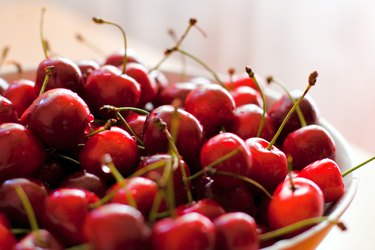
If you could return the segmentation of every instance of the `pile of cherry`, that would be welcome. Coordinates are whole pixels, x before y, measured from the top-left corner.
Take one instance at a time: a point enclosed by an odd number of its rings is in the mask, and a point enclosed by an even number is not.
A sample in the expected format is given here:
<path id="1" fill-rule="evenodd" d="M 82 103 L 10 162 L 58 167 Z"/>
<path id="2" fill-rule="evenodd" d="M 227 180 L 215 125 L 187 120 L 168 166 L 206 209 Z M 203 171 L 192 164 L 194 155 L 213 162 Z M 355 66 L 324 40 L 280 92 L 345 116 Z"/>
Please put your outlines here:
<path id="1" fill-rule="evenodd" d="M 183 82 L 169 82 L 168 75 L 156 68 L 148 69 L 137 56 L 129 53 L 110 55 L 102 64 L 92 61 L 74 62 L 66 58 L 46 56 L 38 65 L 35 81 L 22 79 L 1 85 L 0 93 L 0 249 L 104 249 L 109 250 L 138 249 L 256 249 L 297 234 L 317 223 L 326 220 L 324 206 L 337 201 L 344 193 L 343 175 L 334 160 L 336 152 L 335 143 L 327 130 L 320 125 L 316 104 L 301 91 L 291 91 L 267 108 L 261 88 L 249 67 L 246 75 L 233 75 L 226 82 L 212 81 L 206 78 L 191 78 Z M 310 77 L 308 88 L 314 85 L 317 76 L 315 71 Z M 176 46 L 171 51 L 184 52 Z"/>

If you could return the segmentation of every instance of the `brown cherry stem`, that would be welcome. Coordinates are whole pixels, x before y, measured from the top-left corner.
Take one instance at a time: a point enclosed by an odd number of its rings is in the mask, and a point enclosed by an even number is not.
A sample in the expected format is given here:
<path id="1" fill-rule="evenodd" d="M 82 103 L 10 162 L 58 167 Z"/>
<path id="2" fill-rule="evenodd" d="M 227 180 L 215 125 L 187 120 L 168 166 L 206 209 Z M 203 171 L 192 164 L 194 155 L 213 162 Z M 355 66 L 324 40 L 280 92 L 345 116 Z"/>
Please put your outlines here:
<path id="1" fill-rule="evenodd" d="M 44 69 L 45 71 L 45 75 L 43 83 L 41 88 L 40 91 L 39 95 L 42 95 L 45 91 L 47 85 L 50 78 L 53 74 L 55 68 L 53 67 L 55 66 L 48 66 Z"/>
<path id="2" fill-rule="evenodd" d="M 43 7 L 41 11 L 40 26 L 40 37 L 43 50 L 44 55 L 46 59 L 49 58 L 48 51 L 48 46 L 46 41 L 44 37 L 44 18 L 46 9 L 44 8 Z"/>
<path id="3" fill-rule="evenodd" d="M 292 173 L 293 165 L 293 159 L 291 155 L 289 154 L 287 155 L 288 171 L 288 177 L 290 184 L 292 192 L 294 192 L 296 189 L 295 185 L 294 185 Z"/>
<path id="4" fill-rule="evenodd" d="M 375 159 L 375 155 L 374 157 L 372 157 L 356 166 L 347 170 L 348 171 L 343 172 L 342 175 L 343 178 L 351 173 L 356 170 L 370 162 L 374 160 Z"/>
<path id="5" fill-rule="evenodd" d="M 94 131 L 93 131 L 87 135 L 88 138 L 93 136 L 94 135 L 107 130 L 110 130 L 112 126 L 116 124 L 117 122 L 117 120 L 115 119 L 109 119 L 102 127 Z"/>
<path id="6" fill-rule="evenodd" d="M 10 48 L 9 46 L 5 46 L 2 51 L 2 53 L 0 59 L 0 70 L 1 70 L 9 53 Z"/>

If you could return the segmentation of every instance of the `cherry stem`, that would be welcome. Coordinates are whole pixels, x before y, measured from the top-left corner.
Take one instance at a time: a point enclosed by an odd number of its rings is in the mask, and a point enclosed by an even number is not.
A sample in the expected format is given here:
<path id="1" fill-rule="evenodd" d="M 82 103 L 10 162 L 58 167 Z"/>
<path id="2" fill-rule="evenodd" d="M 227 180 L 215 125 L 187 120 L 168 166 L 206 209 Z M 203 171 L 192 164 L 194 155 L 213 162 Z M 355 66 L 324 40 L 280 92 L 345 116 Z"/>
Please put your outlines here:
<path id="1" fill-rule="evenodd" d="M 294 192 L 296 189 L 295 185 L 294 185 L 292 173 L 293 165 L 293 159 L 291 155 L 289 154 L 287 155 L 288 169 L 288 177 L 290 184 L 292 192 Z"/>
<path id="2" fill-rule="evenodd" d="M 48 153 L 52 156 L 53 156 L 69 161 L 79 166 L 80 166 L 80 162 L 68 156 L 62 155 L 55 152 L 52 152 Z"/>
<path id="3" fill-rule="evenodd" d="M 93 17 L 93 21 L 98 24 L 108 24 L 117 27 L 121 32 L 123 37 L 124 45 L 124 50 L 123 65 L 122 74 L 124 74 L 126 73 L 127 57 L 127 41 L 126 34 L 123 28 L 119 25 L 115 23 L 110 21 L 104 20 L 100 18 Z"/>
<path id="4" fill-rule="evenodd" d="M 117 120 L 118 118 L 125 126 L 131 134 L 136 140 L 139 146 L 144 149 L 144 144 L 143 142 L 137 135 L 130 126 L 126 120 L 118 110 L 116 113 Z"/>
<path id="5" fill-rule="evenodd" d="M 130 191 L 131 190 L 127 190 L 125 186 L 126 184 L 125 180 L 115 166 L 111 157 L 109 154 L 105 154 L 102 159 L 102 168 L 107 167 L 116 180 L 116 181 L 120 186 L 120 188 L 124 188 L 125 192 L 129 205 L 135 208 L 137 208 L 137 205 L 135 200 Z"/>
<path id="6" fill-rule="evenodd" d="M 187 75 L 186 72 L 186 60 L 185 56 L 181 54 L 182 70 L 181 78 L 183 79 L 183 77 Z M 179 41 L 179 39 L 177 37 L 175 32 L 173 31 L 175 30 L 170 29 L 169 31 L 168 29 L 168 34 L 170 35 L 173 41 L 177 44 Z"/>
<path id="7" fill-rule="evenodd" d="M 140 169 L 133 173 L 129 178 L 139 176 L 145 175 L 144 174 L 153 170 L 158 169 L 162 167 L 166 164 L 166 161 L 164 160 L 160 160 L 156 162 L 155 162 Z"/>
<path id="8" fill-rule="evenodd" d="M 77 41 L 78 41 L 83 44 L 99 56 L 101 56 L 105 55 L 105 52 L 98 47 L 93 43 L 89 41 L 83 36 L 79 33 L 76 33 L 75 37 Z"/>
<path id="9" fill-rule="evenodd" d="M 164 168 L 163 173 L 159 181 L 158 182 L 159 187 L 166 190 L 166 197 L 169 211 L 173 219 L 176 217 L 175 206 L 174 192 L 173 183 L 173 173 L 176 168 L 177 168 L 176 163 L 178 164 L 178 162 L 176 162 L 174 157 L 173 156 L 170 160 L 166 161 L 166 164 Z"/>
<path id="10" fill-rule="evenodd" d="M 291 95 L 289 91 L 284 84 L 280 81 L 271 76 L 270 76 L 266 78 L 266 80 L 268 84 L 273 83 L 275 83 L 282 88 L 288 97 L 291 101 L 293 105 L 294 105 L 296 101 L 295 100 Z M 298 116 L 301 126 L 301 127 L 305 127 L 307 124 L 303 114 L 301 110 L 299 104 L 296 108 L 296 112 Z"/>
<path id="11" fill-rule="evenodd" d="M 359 168 L 374 160 L 375 159 L 375 155 L 374 157 L 372 157 L 356 166 L 342 173 L 342 177 L 344 177 L 348 175 Z"/>
<path id="12" fill-rule="evenodd" d="M 341 229 L 345 230 L 346 227 L 343 224 L 343 223 L 336 220 L 331 220 L 326 216 L 322 216 L 320 217 L 315 217 L 303 220 L 300 221 L 284 227 L 265 233 L 259 235 L 259 239 L 262 241 L 265 241 L 277 238 L 287 234 L 291 233 L 309 226 L 312 226 L 325 221 L 336 225 Z"/>
<path id="13" fill-rule="evenodd" d="M 143 115 L 147 115 L 151 114 L 147 111 L 146 110 L 134 107 L 117 107 L 110 105 L 105 105 L 101 107 L 100 110 L 106 110 L 115 112 L 132 111 Z"/>
<path id="14" fill-rule="evenodd" d="M 265 96 L 257 80 L 253 71 L 250 67 L 247 67 L 245 68 L 246 72 L 251 79 L 253 79 L 258 89 L 261 96 L 262 100 L 263 107 L 262 118 L 260 122 L 256 137 L 260 137 L 263 130 L 264 125 L 265 121 L 265 117 L 267 108 L 266 105 Z"/>
<path id="15" fill-rule="evenodd" d="M 2 51 L 2 53 L 0 59 L 0 71 L 1 69 L 4 64 L 10 49 L 10 47 L 9 46 L 5 46 Z"/>
<path id="16" fill-rule="evenodd" d="M 93 248 L 92 244 L 88 243 L 83 243 L 85 244 L 82 244 L 74 246 L 67 248 L 63 249 L 66 250 L 92 250 Z"/>
<path id="17" fill-rule="evenodd" d="M 46 40 L 44 38 L 44 18 L 46 9 L 44 8 L 43 7 L 41 11 L 40 28 L 40 37 L 43 50 L 44 55 L 46 59 L 49 57 L 48 54 L 48 46 Z"/>
<path id="18" fill-rule="evenodd" d="M 228 70 L 229 82 L 232 83 L 233 83 L 234 79 L 235 69 L 233 68 L 229 68 Z"/>
<path id="19" fill-rule="evenodd" d="M 37 221 L 36 216 L 32 207 L 31 203 L 22 187 L 23 186 L 18 185 L 16 187 L 15 185 L 15 190 L 21 202 L 26 214 L 29 221 L 30 226 L 33 233 L 35 233 L 35 238 L 39 245 L 40 242 L 41 244 L 41 240 L 39 232 L 38 233 L 39 227 Z"/>
<path id="20" fill-rule="evenodd" d="M 151 225 L 156 221 L 158 213 L 161 203 L 162 199 L 166 196 L 165 195 L 163 190 L 159 190 L 156 195 L 153 201 L 151 209 L 149 214 L 148 221 Z"/>
<path id="21" fill-rule="evenodd" d="M 93 136 L 94 135 L 107 130 L 110 130 L 112 126 L 116 124 L 117 122 L 117 120 L 115 119 L 109 119 L 102 127 L 94 131 L 93 131 L 87 135 L 88 138 Z"/>
<path id="22" fill-rule="evenodd" d="M 16 228 L 12 228 L 11 231 L 12 234 L 17 235 L 22 235 L 30 233 L 30 229 Z"/>
<path id="23" fill-rule="evenodd" d="M 44 69 L 45 71 L 45 75 L 43 83 L 41 88 L 40 91 L 39 95 L 42 95 L 44 93 L 47 86 L 49 80 L 53 73 L 55 68 L 53 67 L 55 66 L 48 66 Z"/>
<path id="24" fill-rule="evenodd" d="M 271 141 L 267 147 L 268 150 L 270 150 L 275 143 L 282 130 L 285 126 L 291 115 L 292 115 L 296 108 L 300 103 L 305 96 L 307 94 L 311 87 L 315 85 L 318 74 L 316 71 L 315 71 L 310 74 L 308 84 L 304 92 L 303 93 L 294 104 L 287 114 L 282 123 L 279 127 L 277 131 Z"/>

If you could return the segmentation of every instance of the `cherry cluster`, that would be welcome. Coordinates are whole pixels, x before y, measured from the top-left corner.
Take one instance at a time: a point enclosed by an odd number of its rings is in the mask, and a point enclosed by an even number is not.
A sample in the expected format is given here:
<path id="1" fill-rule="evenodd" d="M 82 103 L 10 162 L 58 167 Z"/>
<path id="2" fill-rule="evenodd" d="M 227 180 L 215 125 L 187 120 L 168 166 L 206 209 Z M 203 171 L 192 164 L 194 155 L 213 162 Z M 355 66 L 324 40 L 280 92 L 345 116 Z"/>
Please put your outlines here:
<path id="1" fill-rule="evenodd" d="M 282 238 L 291 237 L 326 218 L 324 204 L 336 202 L 344 193 L 343 175 L 335 161 L 335 143 L 327 130 L 320 125 L 316 104 L 305 94 L 316 82 L 317 72 L 312 72 L 305 92 L 295 91 L 284 95 L 269 107 L 262 90 L 265 86 L 259 84 L 251 69 L 246 67 L 246 75 L 231 74 L 230 80 L 222 81 L 215 75 L 214 80 L 206 78 L 188 78 L 182 82 L 171 82 L 168 75 L 156 68 L 147 68 L 137 55 L 126 49 L 124 53 L 111 54 L 101 63 L 89 60 L 74 62 L 66 58 L 46 56 L 38 65 L 35 81 L 22 79 L 1 85 L 0 94 L 0 246 L 4 249 L 94 249 L 98 250 L 153 249 L 258 249 Z M 173 52 L 187 53 L 177 46 L 167 51 L 166 56 Z M 96 18 L 97 23 L 112 23 Z M 189 28 L 195 25 L 196 20 L 191 19 Z"/>

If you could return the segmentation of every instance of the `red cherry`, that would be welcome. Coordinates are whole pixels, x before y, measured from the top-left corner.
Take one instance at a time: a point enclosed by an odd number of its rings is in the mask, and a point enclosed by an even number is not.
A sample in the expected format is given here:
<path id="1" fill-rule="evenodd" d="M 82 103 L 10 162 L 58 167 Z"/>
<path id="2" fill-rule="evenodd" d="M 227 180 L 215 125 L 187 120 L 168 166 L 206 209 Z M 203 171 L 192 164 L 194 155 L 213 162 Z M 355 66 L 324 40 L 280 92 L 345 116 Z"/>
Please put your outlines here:
<path id="1" fill-rule="evenodd" d="M 250 174 L 250 178 L 258 182 L 269 191 L 273 191 L 276 187 L 280 183 L 284 180 L 287 175 L 288 171 L 288 167 L 286 155 L 280 150 L 277 147 L 273 146 L 268 150 L 269 142 L 261 138 L 254 137 L 246 140 L 246 143 L 249 149 L 252 156 L 252 168 Z"/>
<path id="2" fill-rule="evenodd" d="M 25 79 L 21 79 L 19 80 L 11 83 L 6 91 L 4 91 L 4 97 L 8 98 L 13 104 L 14 107 L 17 112 L 17 113 L 20 117 L 23 113 L 31 104 L 37 97 L 34 90 L 34 82 Z"/>
<path id="3" fill-rule="evenodd" d="M 199 84 L 191 82 L 178 82 L 169 85 L 163 88 L 160 93 L 156 101 L 155 102 L 158 106 L 161 105 L 165 105 L 172 104 L 174 100 L 178 100 L 182 103 L 184 103 L 188 94 L 193 90 L 199 86 Z"/>
<path id="4" fill-rule="evenodd" d="M 81 60 L 77 62 L 77 66 L 78 66 L 82 74 L 82 78 L 84 84 L 85 83 L 92 72 L 100 67 L 99 63 L 95 62 L 97 61 L 89 60 Z"/>
<path id="5" fill-rule="evenodd" d="M 23 238 L 15 245 L 14 250 L 23 250 L 40 249 L 63 250 L 64 248 L 62 244 L 48 231 L 43 229 L 34 232 L 32 232 L 28 234 Z"/>
<path id="6" fill-rule="evenodd" d="M 85 241 L 82 229 L 83 223 L 89 211 L 89 205 L 99 200 L 99 198 L 93 193 L 79 189 L 65 188 L 57 189 L 45 198 L 45 209 L 43 221 L 43 226 L 61 239 L 65 246 L 71 246 L 82 243 Z"/>
<path id="7" fill-rule="evenodd" d="M 111 203 L 103 205 L 91 211 L 85 220 L 83 230 L 90 244 L 97 250 L 110 250 L 129 249 L 140 250 L 147 249 L 147 242 L 149 237 L 150 231 L 148 227 L 145 223 L 142 214 L 134 208 L 130 206 L 122 204 Z"/>
<path id="8" fill-rule="evenodd" d="M 5 97 L 0 95 L 0 124 L 7 123 L 18 123 L 19 119 L 18 120 L 18 115 L 14 106 L 12 102 Z"/>
<path id="9" fill-rule="evenodd" d="M 214 220 L 214 224 L 217 232 L 216 247 L 215 249 L 221 250 L 225 250 L 229 249 L 234 250 L 255 250 L 259 249 L 259 236 L 257 230 L 257 226 L 255 220 L 249 215 L 245 213 L 239 212 L 231 212 L 223 215 Z"/>
<path id="10" fill-rule="evenodd" d="M 124 50 L 120 50 L 116 52 L 114 52 L 106 57 L 104 62 L 103 65 L 110 65 L 118 67 L 123 65 L 124 55 Z M 127 49 L 126 53 L 128 63 L 141 63 L 141 61 L 138 55 L 135 51 L 131 49 Z"/>
<path id="11" fill-rule="evenodd" d="M 216 169 L 216 170 L 228 172 L 248 177 L 250 173 L 252 166 L 252 156 L 248 148 L 245 143 L 241 138 L 236 135 L 232 133 L 226 132 L 217 135 L 209 139 L 203 146 L 200 153 L 200 159 L 202 167 L 206 168 L 221 157 L 234 151 L 234 155 L 212 167 Z M 211 177 L 216 184 L 220 186 L 229 188 L 243 184 L 242 180 L 233 177 L 220 175 L 216 175 Z"/>
<path id="12" fill-rule="evenodd" d="M 138 138 L 142 138 L 142 133 L 147 116 L 134 112 L 130 111 L 126 117 L 125 119 L 129 126 Z M 122 124 L 121 127 L 122 128 L 129 133 L 131 133 L 127 128 L 127 127 Z"/>
<path id="13" fill-rule="evenodd" d="M 299 177 L 293 179 L 293 188 L 289 180 L 284 181 L 277 187 L 269 204 L 268 213 L 268 218 L 271 229 L 276 229 L 287 226 L 300 221 L 311 218 L 322 216 L 324 211 L 324 199 L 323 194 L 319 187 L 313 182 L 305 178 Z"/>
<path id="14" fill-rule="evenodd" d="M 236 105 L 236 107 L 247 104 L 254 104 L 261 107 L 262 105 L 262 100 L 261 96 L 259 92 L 253 88 L 246 86 L 240 86 L 231 90 L 230 91 L 231 95 L 232 95 Z"/>
<path id="15" fill-rule="evenodd" d="M 230 90 L 240 87 L 244 86 L 253 88 L 253 89 L 258 91 L 258 87 L 256 83 L 253 78 L 251 78 L 246 75 L 247 76 L 243 76 L 237 77 L 238 78 L 233 81 L 224 83 L 226 84 L 224 85 Z"/>
<path id="16" fill-rule="evenodd" d="M 223 207 L 221 207 L 219 203 L 211 199 L 206 198 L 201 200 L 200 200 L 191 204 L 187 204 L 177 207 L 176 212 L 178 216 L 181 216 L 188 213 L 195 212 L 203 215 L 210 219 L 212 221 L 216 218 L 226 213 Z"/>
<path id="17" fill-rule="evenodd" d="M 21 118 L 21 122 L 26 125 L 48 146 L 59 149 L 71 149 L 77 146 L 77 144 L 81 143 L 89 131 L 91 122 L 94 120 L 85 102 L 75 93 L 67 89 L 58 88 L 49 90 L 38 97 L 24 113 Z"/>
<path id="18" fill-rule="evenodd" d="M 311 180 L 319 186 L 323 193 L 325 202 L 334 202 L 338 200 L 344 194 L 345 190 L 343 180 L 340 169 L 336 162 L 330 159 L 324 159 L 313 162 L 302 169 L 298 175 L 298 177 L 303 177 Z"/>
<path id="19" fill-rule="evenodd" d="M 228 125 L 233 118 L 233 112 L 235 105 L 233 98 L 227 90 L 217 84 L 209 84 L 207 85 L 202 85 L 191 91 L 186 98 L 185 103 L 185 107 L 186 111 L 190 113 L 197 118 L 202 125 L 205 133 L 208 138 L 218 133 L 223 127 Z"/>
<path id="20" fill-rule="evenodd" d="M 335 143 L 332 137 L 328 131 L 321 126 L 317 125 L 309 125 L 296 130 L 288 135 L 285 140 L 282 147 L 284 152 L 292 157 L 293 163 L 293 169 L 300 170 L 312 162 L 326 158 L 331 158 L 329 159 L 335 160 L 336 152 L 336 148 Z"/>
<path id="21" fill-rule="evenodd" d="M 112 127 L 111 129 L 100 132 L 90 137 L 86 142 L 80 153 L 79 157 L 82 169 L 86 170 L 88 172 L 96 175 L 106 181 L 114 180 L 113 179 L 112 175 L 103 171 L 102 166 L 102 160 L 105 154 L 109 154 L 111 157 L 115 166 L 123 176 L 127 176 L 131 174 L 137 166 L 139 159 L 139 152 L 137 144 L 134 138 L 128 133 L 122 129 L 117 127 Z"/>
<path id="22" fill-rule="evenodd" d="M 99 112 L 100 108 L 106 105 L 111 105 L 117 107 L 135 107 L 138 103 L 141 92 L 140 85 L 132 78 L 126 75 L 122 74 L 120 70 L 116 67 L 106 65 L 108 66 L 103 66 L 92 72 L 84 85 L 84 96 L 91 110 L 96 113 L 103 115 L 103 112 Z"/>
<path id="23" fill-rule="evenodd" d="M 13 250 L 15 245 L 17 244 L 17 241 L 15 237 L 10 230 L 10 229 L 5 226 L 1 224 L 0 225 L 0 246 L 5 250 Z"/>
<path id="24" fill-rule="evenodd" d="M 200 249 L 213 250 L 215 243 L 215 228 L 212 222 L 206 217 L 198 213 L 191 212 L 175 219 L 167 218 L 161 220 L 155 223 L 152 229 L 151 238 L 152 249 L 157 250 L 165 249 L 172 250 L 179 250 Z"/>
<path id="25" fill-rule="evenodd" d="M 45 161 L 45 150 L 43 146 L 30 130 L 19 124 L 13 123 L 5 123 L 0 126 L 0 146 L 1 150 L 0 157 L 0 180 L 3 181 L 10 178 L 31 176 L 32 174 L 36 173 Z"/>

